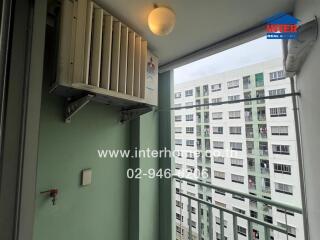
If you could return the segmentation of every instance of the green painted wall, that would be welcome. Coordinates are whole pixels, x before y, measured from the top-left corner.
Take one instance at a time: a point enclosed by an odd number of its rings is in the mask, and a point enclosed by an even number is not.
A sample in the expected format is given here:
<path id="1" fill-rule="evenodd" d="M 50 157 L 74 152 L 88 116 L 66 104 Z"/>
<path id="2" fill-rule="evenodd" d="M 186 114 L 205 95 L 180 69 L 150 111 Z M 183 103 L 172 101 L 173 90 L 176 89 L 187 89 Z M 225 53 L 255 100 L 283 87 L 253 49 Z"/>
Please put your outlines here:
<path id="1" fill-rule="evenodd" d="M 159 178 L 151 179 L 144 175 L 142 179 L 129 180 L 126 175 L 128 168 L 140 168 L 145 172 L 151 169 L 159 170 L 159 159 L 143 157 L 135 159 L 99 159 L 96 149 L 132 149 L 136 146 L 143 150 L 148 148 L 156 150 L 159 148 L 159 111 L 153 111 L 125 124 L 119 124 L 119 109 L 97 103 L 90 103 L 74 116 L 70 124 L 64 123 L 63 116 L 65 103 L 63 98 L 49 94 L 49 84 L 55 75 L 51 63 L 45 63 L 42 103 L 41 110 L 36 196 L 36 212 L 34 230 L 34 240 L 86 240 L 90 239 L 97 240 L 113 239 L 118 240 L 157 240 L 162 230 L 159 214 L 165 210 L 159 208 L 159 202 L 163 195 L 172 196 L 166 192 L 171 190 L 170 186 L 160 192 Z M 84 187 L 80 187 L 80 178 L 81 170 L 92 167 L 93 176 L 91 185 Z M 52 206 L 51 200 L 39 193 L 50 188 L 59 188 L 59 193 L 56 205 Z M 46 60 L 54 59 L 52 49 L 46 49 Z M 162 219 L 162 221 L 170 222 L 172 218 Z M 168 230 L 172 228 L 166 227 L 165 232 L 169 236 Z M 52 36 L 47 32 L 49 41 Z M 171 212 L 171 207 L 167 206 L 165 213 L 169 208 Z M 47 44 L 48 48 L 52 44 Z"/>
<path id="2" fill-rule="evenodd" d="M 164 178 L 159 181 L 160 198 L 159 203 L 160 213 L 159 211 L 160 221 L 160 227 L 161 227 L 159 239 L 162 240 L 176 239 L 175 234 L 175 221 L 171 221 L 175 218 L 175 201 L 172 200 L 175 195 L 175 188 L 171 186 L 173 185 L 171 179 L 166 179 Z M 171 150 L 173 143 L 174 138 L 172 129 L 174 124 L 172 120 L 173 111 L 159 111 L 159 149 L 166 149 Z M 173 98 L 173 85 L 174 81 L 173 76 L 173 71 L 169 71 L 159 74 L 159 109 L 168 109 L 172 106 Z M 169 156 L 159 158 L 159 166 L 162 170 L 169 169 L 174 170 L 174 164 L 172 160 Z"/>
<path id="3" fill-rule="evenodd" d="M 119 110 L 97 103 L 91 103 L 81 110 L 74 118 L 70 124 L 66 124 L 63 120 L 64 102 L 63 98 L 48 94 L 48 83 L 44 83 L 40 127 L 39 147 L 37 177 L 36 212 L 34 235 L 34 240 L 86 240 L 90 239 L 94 240 L 111 239 L 128 240 L 129 194 L 129 181 L 126 177 L 126 171 L 129 165 L 129 159 L 98 159 L 97 148 L 118 149 L 129 149 L 129 140 L 130 133 L 129 124 L 119 124 Z M 86 168 L 92 168 L 93 173 L 92 184 L 85 187 L 80 187 L 80 171 Z M 56 205 L 52 206 L 50 200 L 38 193 L 51 188 L 59 188 L 59 193 Z"/>
<path id="4" fill-rule="evenodd" d="M 140 240 L 157 240 L 159 235 L 159 177 L 149 178 L 144 176 L 140 181 L 140 224 Z M 145 149 L 149 148 L 151 149 L 158 150 L 158 113 L 154 111 L 140 117 L 140 149 Z M 140 157 L 140 167 L 144 172 L 148 172 L 149 169 L 154 169 L 157 171 L 159 168 L 159 158 Z"/>
<path id="5" fill-rule="evenodd" d="M 154 169 L 156 172 L 159 168 L 159 161 L 158 157 L 141 156 L 140 158 L 131 159 L 130 168 L 135 169 L 141 169 L 142 171 L 141 178 L 131 180 L 130 185 L 130 215 L 129 238 L 131 240 L 150 240 L 148 239 L 157 240 L 159 237 L 159 233 L 161 227 L 159 223 L 159 177 L 151 178 L 142 174 L 147 174 L 149 169 Z M 153 111 L 141 116 L 131 122 L 131 149 L 140 149 L 140 151 L 149 149 L 152 150 L 156 150 L 159 148 L 158 117 L 158 112 Z"/>

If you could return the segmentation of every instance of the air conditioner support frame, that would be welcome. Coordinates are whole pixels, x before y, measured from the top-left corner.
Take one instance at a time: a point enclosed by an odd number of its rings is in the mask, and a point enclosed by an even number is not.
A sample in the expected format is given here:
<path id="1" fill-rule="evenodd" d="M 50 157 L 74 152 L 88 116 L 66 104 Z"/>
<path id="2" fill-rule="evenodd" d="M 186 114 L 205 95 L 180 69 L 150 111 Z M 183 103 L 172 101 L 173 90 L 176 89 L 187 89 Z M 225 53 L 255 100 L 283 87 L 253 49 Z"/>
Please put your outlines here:
<path id="1" fill-rule="evenodd" d="M 65 121 L 66 123 L 70 123 L 71 122 L 71 118 L 86 105 L 96 96 L 92 94 L 88 94 L 86 95 L 81 97 L 75 100 L 70 100 L 70 98 L 69 98 L 65 111 Z"/>
<path id="2" fill-rule="evenodd" d="M 123 123 L 127 121 L 129 121 L 137 118 L 144 114 L 152 111 L 153 109 L 153 107 L 149 106 L 138 106 L 136 107 L 131 108 L 127 109 L 124 109 L 120 111 L 120 122 Z"/>

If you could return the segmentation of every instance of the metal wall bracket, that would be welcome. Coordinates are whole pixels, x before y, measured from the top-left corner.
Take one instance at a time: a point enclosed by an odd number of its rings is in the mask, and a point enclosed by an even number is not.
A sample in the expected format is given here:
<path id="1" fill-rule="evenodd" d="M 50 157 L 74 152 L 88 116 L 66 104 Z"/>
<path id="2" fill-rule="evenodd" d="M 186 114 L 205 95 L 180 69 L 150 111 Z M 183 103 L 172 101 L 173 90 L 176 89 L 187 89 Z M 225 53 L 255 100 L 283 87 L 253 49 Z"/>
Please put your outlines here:
<path id="1" fill-rule="evenodd" d="M 123 123 L 127 121 L 129 121 L 138 118 L 140 116 L 153 110 L 153 107 L 149 106 L 140 106 L 132 108 L 129 109 L 125 109 L 120 111 L 120 122 Z"/>
<path id="2" fill-rule="evenodd" d="M 86 94 L 88 95 L 79 98 L 73 101 L 68 102 L 68 103 L 65 110 L 65 121 L 66 123 L 70 123 L 71 122 L 71 118 L 81 109 L 91 101 L 91 99 L 95 97 L 95 95 L 91 94 Z"/>

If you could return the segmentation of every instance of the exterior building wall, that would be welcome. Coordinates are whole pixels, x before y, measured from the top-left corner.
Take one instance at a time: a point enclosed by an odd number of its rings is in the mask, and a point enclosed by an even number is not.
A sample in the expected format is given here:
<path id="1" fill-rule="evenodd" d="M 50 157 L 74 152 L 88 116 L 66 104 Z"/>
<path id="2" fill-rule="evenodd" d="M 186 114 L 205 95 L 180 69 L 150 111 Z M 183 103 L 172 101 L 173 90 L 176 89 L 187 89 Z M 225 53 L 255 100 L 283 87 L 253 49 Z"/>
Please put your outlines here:
<path id="1" fill-rule="evenodd" d="M 219 105 L 196 107 L 185 109 L 175 110 L 176 126 L 175 140 L 179 144 L 182 140 L 182 145 L 174 145 L 177 152 L 194 151 L 199 150 L 203 156 L 188 160 L 184 154 L 180 157 L 175 157 L 176 170 L 182 172 L 184 177 L 197 178 L 193 173 L 186 176 L 186 172 L 206 169 L 209 174 L 208 178 L 198 178 L 198 180 L 226 188 L 274 200 L 295 206 L 301 206 L 298 164 L 292 102 L 291 98 L 270 99 Z M 249 92 L 251 97 L 268 96 L 270 90 L 284 89 L 285 93 L 290 93 L 290 79 L 281 76 L 276 80 L 272 80 L 270 73 L 282 71 L 282 63 L 280 58 L 268 61 L 176 85 L 174 102 L 176 107 L 190 105 L 191 101 L 195 105 L 216 101 L 218 97 L 223 101 L 233 100 L 232 96 L 242 99 L 247 98 Z M 263 221 L 271 221 L 275 224 L 285 223 L 285 215 L 275 208 L 271 208 L 261 203 L 250 202 L 227 193 L 223 194 L 216 191 L 195 185 L 191 186 L 184 183 L 176 183 L 176 187 L 182 189 L 183 193 L 223 206 L 231 210 L 235 208 L 243 210 L 247 216 L 254 216 Z M 191 206 L 195 208 L 191 216 L 193 223 L 192 231 L 195 239 L 221 239 L 217 235 L 220 231 L 218 210 L 213 208 L 211 220 L 210 210 L 192 201 Z M 303 239 L 302 215 L 287 216 L 288 225 L 295 228 L 295 237 L 289 235 L 289 239 Z M 178 232 L 181 223 L 184 239 L 188 239 L 188 202 L 187 198 L 182 198 L 183 206 L 182 210 L 183 222 L 177 219 Z M 227 239 L 233 239 L 233 220 L 231 215 L 225 214 L 224 218 L 226 226 L 224 234 Z M 291 167 L 291 175 L 275 172 L 274 164 L 284 164 Z M 278 183 L 292 186 L 292 195 L 277 191 L 275 187 Z M 273 135 L 270 128 L 280 126 L 288 128 L 288 135 Z M 274 145 L 289 146 L 289 154 L 281 154 L 273 151 Z M 246 229 L 246 236 L 238 234 L 238 239 L 248 239 L 248 230 L 247 222 L 242 219 L 238 219 L 238 225 Z M 270 112 L 279 107 L 286 107 L 286 116 L 271 116 Z M 257 230 L 259 234 L 254 235 L 252 239 L 264 239 L 264 229 L 254 224 L 253 229 Z M 242 144 L 242 150 L 232 150 L 229 144 L 233 142 Z M 240 118 L 230 119 L 228 114 L 232 111 L 240 111 Z M 241 132 L 237 134 L 230 134 L 230 127 L 241 127 Z M 283 234 L 273 233 L 274 239 L 281 240 L 287 238 Z M 243 176 L 243 184 L 233 180 L 232 175 Z M 216 141 L 223 142 L 223 149 L 217 149 L 213 146 Z M 221 90 L 213 91 L 211 85 L 221 84 Z M 214 113 L 222 113 L 222 119 L 213 119 Z M 193 121 L 186 121 L 186 115 L 193 114 Z M 193 133 L 186 133 L 186 127 L 194 127 Z M 187 140 L 192 140 L 195 146 L 186 146 Z M 239 80 L 239 85 L 231 85 L 231 80 Z M 246 84 L 244 78 L 250 78 L 250 84 Z M 215 171 L 221 172 L 218 177 L 215 177 Z M 210 151 L 210 156 L 206 156 L 206 149 Z M 176 195 L 176 200 L 180 202 L 180 196 Z M 190 94 L 192 89 L 192 96 L 186 96 L 186 92 Z M 176 207 L 177 213 L 180 214 L 180 208 Z M 224 173 L 224 179 L 221 179 L 221 173 Z M 213 133 L 213 129 L 217 130 L 218 134 Z M 209 119 L 205 119 L 205 115 L 209 115 Z M 249 108 L 253 114 L 248 114 Z M 208 93 L 204 90 L 208 86 Z M 196 92 L 200 88 L 200 95 Z M 201 116 L 200 121 L 196 116 Z M 222 126 L 223 132 L 219 132 Z M 198 228 L 201 234 L 198 236 Z M 238 165 L 242 161 L 242 166 Z M 252 149 L 251 144 L 255 145 Z"/>

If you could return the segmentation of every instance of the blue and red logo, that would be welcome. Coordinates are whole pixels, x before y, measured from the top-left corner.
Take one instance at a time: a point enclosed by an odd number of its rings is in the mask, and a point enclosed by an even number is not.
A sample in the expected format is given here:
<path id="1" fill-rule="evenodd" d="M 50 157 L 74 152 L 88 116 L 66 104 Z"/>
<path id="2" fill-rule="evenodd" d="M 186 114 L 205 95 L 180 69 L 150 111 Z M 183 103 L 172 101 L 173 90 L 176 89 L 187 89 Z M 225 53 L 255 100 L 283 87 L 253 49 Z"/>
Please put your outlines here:
<path id="1" fill-rule="evenodd" d="M 300 20 L 292 16 L 285 13 L 279 13 L 265 20 L 266 24 L 267 39 L 297 39 L 298 31 L 297 31 Z"/>

